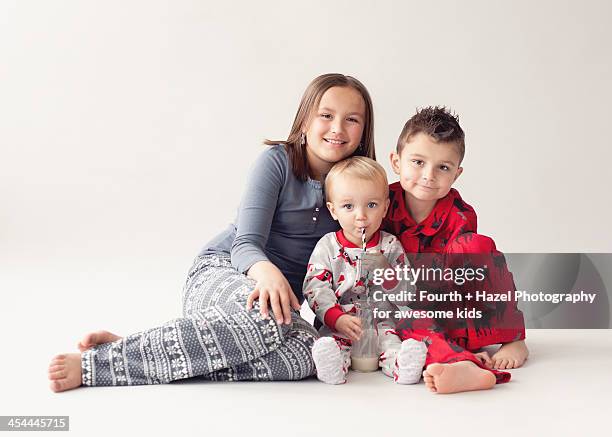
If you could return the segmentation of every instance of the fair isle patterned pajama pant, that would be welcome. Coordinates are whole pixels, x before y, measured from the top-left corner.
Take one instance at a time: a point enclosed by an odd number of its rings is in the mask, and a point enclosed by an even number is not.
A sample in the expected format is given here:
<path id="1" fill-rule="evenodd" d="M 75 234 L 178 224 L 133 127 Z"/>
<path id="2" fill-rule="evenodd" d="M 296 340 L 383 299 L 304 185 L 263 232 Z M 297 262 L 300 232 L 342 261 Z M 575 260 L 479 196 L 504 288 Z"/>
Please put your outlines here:
<path id="1" fill-rule="evenodd" d="M 190 270 L 183 293 L 183 317 L 170 321 L 162 326 L 131 335 L 114 342 L 96 346 L 82 354 L 82 384 L 88 386 L 102 386 L 159 384 L 197 376 L 214 381 L 248 381 L 297 380 L 312 376 L 315 372 L 311 352 L 312 346 L 318 335 L 314 328 L 293 310 L 291 325 L 277 325 L 273 316 L 266 320 L 260 316 L 258 302 L 251 311 L 246 311 L 246 299 L 256 283 L 232 267 L 229 256 L 221 254 L 199 256 Z"/>

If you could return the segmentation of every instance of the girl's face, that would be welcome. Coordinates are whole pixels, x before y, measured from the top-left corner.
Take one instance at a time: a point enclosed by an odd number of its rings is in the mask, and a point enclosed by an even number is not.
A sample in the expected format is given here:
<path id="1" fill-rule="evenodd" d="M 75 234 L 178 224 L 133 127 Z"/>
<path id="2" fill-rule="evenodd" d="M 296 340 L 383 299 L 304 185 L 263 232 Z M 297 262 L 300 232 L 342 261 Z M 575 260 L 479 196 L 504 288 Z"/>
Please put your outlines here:
<path id="1" fill-rule="evenodd" d="M 314 109 L 305 133 L 306 137 L 306 151 L 308 162 L 314 178 L 319 179 L 330 170 L 335 163 L 352 155 L 359 145 L 363 133 L 365 118 L 365 101 L 358 91 L 350 87 L 332 87 L 323 94 L 318 107 Z"/>

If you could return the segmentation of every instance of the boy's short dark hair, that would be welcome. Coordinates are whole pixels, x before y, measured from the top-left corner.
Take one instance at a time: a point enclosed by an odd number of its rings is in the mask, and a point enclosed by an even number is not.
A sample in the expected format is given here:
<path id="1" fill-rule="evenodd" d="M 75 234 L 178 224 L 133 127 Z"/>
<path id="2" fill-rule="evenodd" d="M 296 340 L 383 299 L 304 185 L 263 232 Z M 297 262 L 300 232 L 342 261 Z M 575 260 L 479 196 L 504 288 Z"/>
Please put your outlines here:
<path id="1" fill-rule="evenodd" d="M 419 133 L 423 133 L 429 135 L 435 142 L 450 143 L 455 145 L 460 157 L 460 162 L 462 161 L 465 153 L 464 133 L 459 124 L 459 117 L 444 106 L 432 106 L 416 110 L 416 114 L 409 119 L 404 126 L 397 143 L 397 153 L 400 154 L 405 144 L 409 142 L 411 138 Z"/>

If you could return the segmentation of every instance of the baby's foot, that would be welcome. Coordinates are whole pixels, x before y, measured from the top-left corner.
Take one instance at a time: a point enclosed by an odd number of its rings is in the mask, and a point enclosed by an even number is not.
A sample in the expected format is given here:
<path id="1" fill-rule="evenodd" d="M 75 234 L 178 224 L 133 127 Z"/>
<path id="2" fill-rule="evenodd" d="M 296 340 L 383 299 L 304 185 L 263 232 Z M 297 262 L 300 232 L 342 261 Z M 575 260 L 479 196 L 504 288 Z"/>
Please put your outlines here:
<path id="1" fill-rule="evenodd" d="M 115 341 L 121 339 L 121 337 L 117 335 L 104 330 L 99 331 L 86 334 L 83 339 L 79 342 L 77 346 L 80 351 L 83 352 L 86 350 L 98 345 Z"/>
<path id="2" fill-rule="evenodd" d="M 340 350 L 333 337 L 323 337 L 316 340 L 313 346 L 312 352 L 313 358 L 317 371 L 317 378 L 323 382 L 330 384 L 342 384 L 346 382 L 345 376 L 344 363 Z"/>
<path id="3" fill-rule="evenodd" d="M 438 363 L 430 364 L 423 373 L 423 375 L 426 386 L 430 391 L 440 393 L 453 393 L 466 391 L 490 389 L 496 384 L 496 380 L 495 375 L 491 372 L 481 368 L 471 361 L 462 361 L 449 364 L 442 364 Z"/>
<path id="4" fill-rule="evenodd" d="M 529 352 L 524 340 L 521 340 L 503 344 L 499 349 L 492 357 L 492 367 L 495 369 L 511 369 L 521 367 L 527 359 Z"/>
<path id="5" fill-rule="evenodd" d="M 81 379 L 82 375 L 81 366 L 81 354 L 77 353 L 69 353 L 55 356 L 50 363 L 48 371 L 48 376 L 51 381 L 50 387 L 52 391 L 59 392 L 68 390 L 79 387 L 82 383 Z"/>
<path id="6" fill-rule="evenodd" d="M 394 370 L 394 379 L 396 383 L 403 384 L 415 384 L 419 382 L 426 361 L 427 347 L 423 342 L 412 339 L 407 339 L 402 342 L 401 347 L 396 359 L 396 367 Z"/>

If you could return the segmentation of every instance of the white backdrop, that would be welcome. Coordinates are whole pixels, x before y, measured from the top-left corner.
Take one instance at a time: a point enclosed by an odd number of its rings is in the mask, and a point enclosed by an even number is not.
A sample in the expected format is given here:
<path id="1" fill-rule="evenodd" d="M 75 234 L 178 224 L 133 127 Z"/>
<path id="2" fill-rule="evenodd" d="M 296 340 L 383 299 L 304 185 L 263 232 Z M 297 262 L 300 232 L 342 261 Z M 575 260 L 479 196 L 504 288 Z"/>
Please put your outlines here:
<path id="1" fill-rule="evenodd" d="M 30 372 L 31 392 L 9 384 L 14 406 L 29 403 L 44 383 L 44 371 L 50 354 L 71 349 L 84 331 L 102 327 L 128 334 L 179 315 L 179 293 L 188 267 L 203 243 L 233 219 L 248 168 L 262 148 L 261 140 L 286 138 L 304 87 L 317 75 L 331 71 L 354 75 L 369 88 L 375 105 L 375 130 L 378 158 L 390 171 L 387 158 L 406 119 L 421 105 L 446 104 L 458 112 L 466 135 L 465 170 L 456 187 L 479 214 L 480 232 L 492 236 L 505 252 L 612 252 L 610 188 L 611 138 L 610 132 L 612 7 L 607 1 L 424 2 L 420 1 L 272 1 L 242 2 L 170 1 L 1 1 L 0 8 L 0 275 L 2 336 L 14 355 L 28 357 L 27 363 L 2 362 L 3 372 Z"/>

